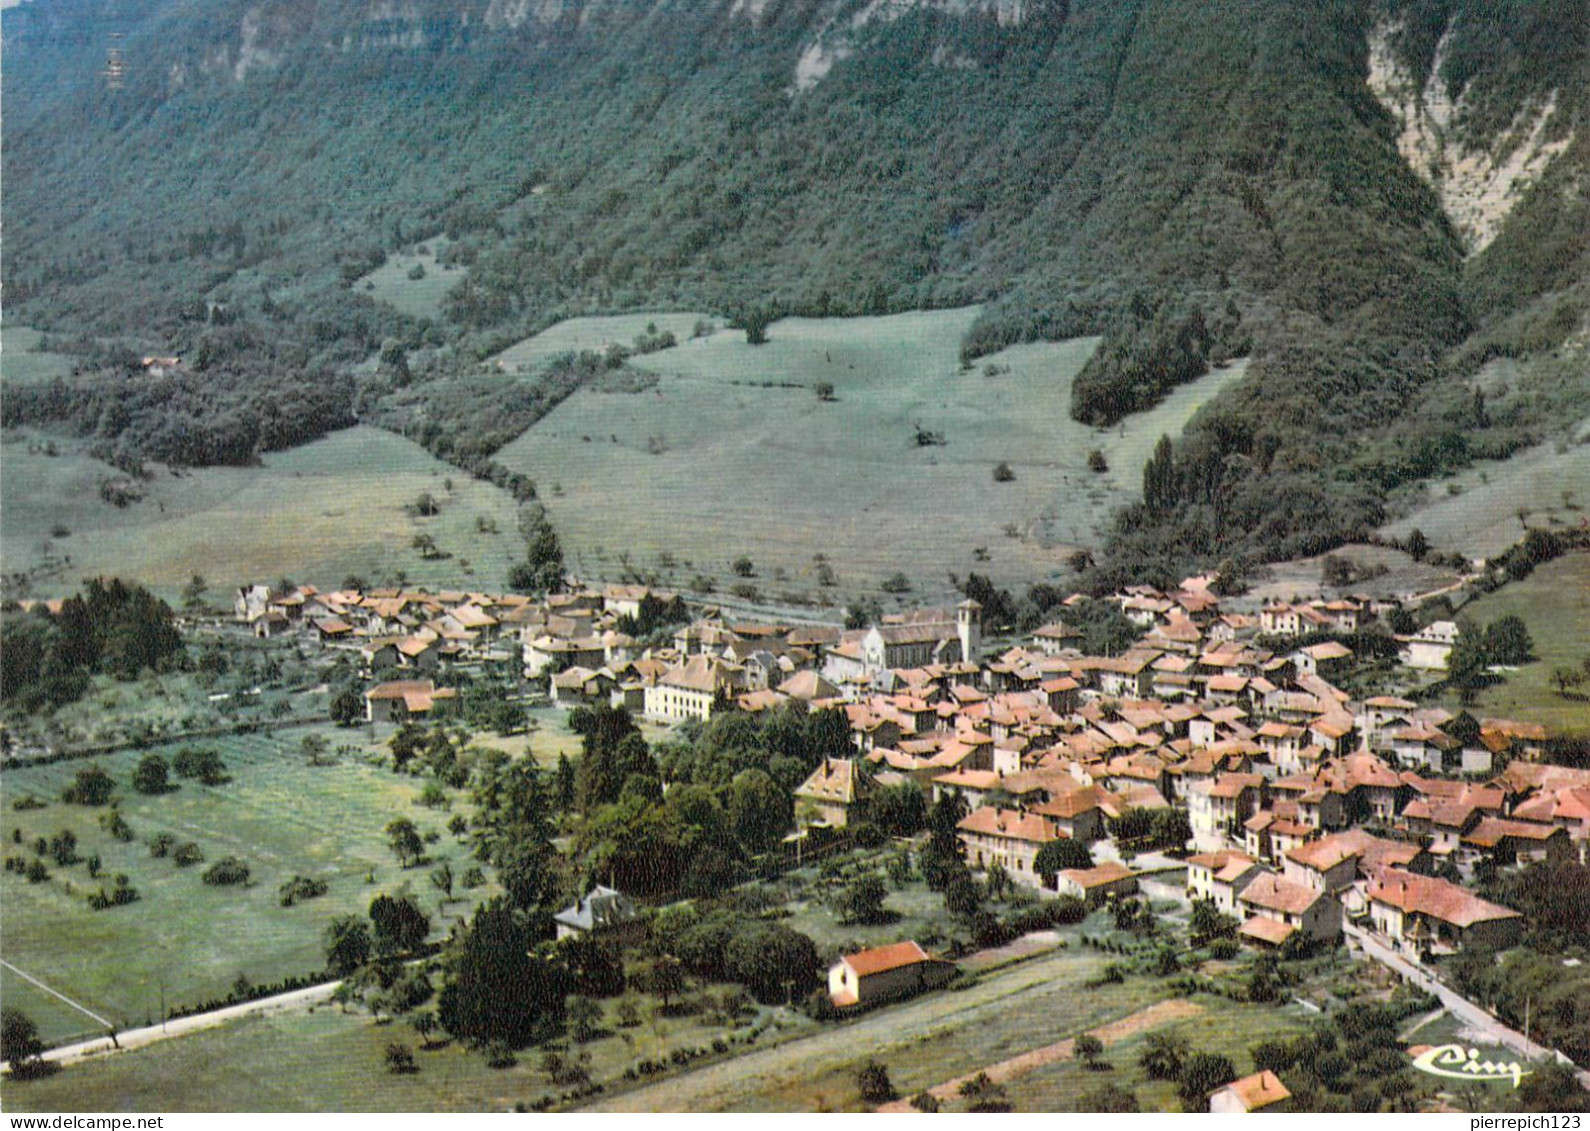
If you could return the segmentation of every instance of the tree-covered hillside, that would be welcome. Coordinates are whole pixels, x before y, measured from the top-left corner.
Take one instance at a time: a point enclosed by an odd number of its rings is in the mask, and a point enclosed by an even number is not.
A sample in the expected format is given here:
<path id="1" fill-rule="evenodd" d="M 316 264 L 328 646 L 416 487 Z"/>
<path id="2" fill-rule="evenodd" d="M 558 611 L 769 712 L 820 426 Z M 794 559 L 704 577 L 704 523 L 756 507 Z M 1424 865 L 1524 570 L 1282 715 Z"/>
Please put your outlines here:
<path id="1" fill-rule="evenodd" d="M 56 333 L 101 338 L 83 385 L 105 381 L 106 340 L 183 355 L 214 376 L 162 403 L 174 412 L 219 415 L 288 440 L 342 423 L 349 396 L 288 397 L 293 381 L 338 382 L 362 360 L 354 402 L 379 419 L 390 398 L 460 376 L 481 356 L 565 313 L 645 307 L 843 314 L 986 302 L 963 347 L 968 359 L 1022 339 L 1106 333 L 1078 418 L 1107 421 L 1241 345 L 1256 356 L 1245 383 L 1196 420 L 1153 511 L 1124 517 L 1119 549 L 1145 561 L 1312 551 L 1375 522 L 1396 483 L 1544 434 L 1574 383 L 1543 380 L 1426 451 L 1418 443 L 1458 427 L 1437 420 L 1491 355 L 1547 354 L 1583 331 L 1590 261 L 1586 201 L 1586 0 L 1389 0 L 1293 5 L 1264 0 L 1043 0 L 879 5 L 858 0 L 409 0 L 32 0 L 4 13 L 9 316 Z M 1408 69 L 1440 76 L 1458 94 L 1468 143 L 1506 145 L 1506 111 L 1556 96 L 1549 129 L 1570 141 L 1483 253 L 1468 260 L 1436 194 L 1398 154 L 1395 122 L 1366 84 L 1370 36 L 1387 26 Z M 434 322 L 401 315 L 352 284 L 392 252 L 439 236 L 466 273 Z M 7 404 L 8 420 L 55 421 L 149 455 L 145 427 L 107 413 L 98 387 L 39 391 Z M 305 426 L 282 426 L 281 412 L 315 414 Z"/>

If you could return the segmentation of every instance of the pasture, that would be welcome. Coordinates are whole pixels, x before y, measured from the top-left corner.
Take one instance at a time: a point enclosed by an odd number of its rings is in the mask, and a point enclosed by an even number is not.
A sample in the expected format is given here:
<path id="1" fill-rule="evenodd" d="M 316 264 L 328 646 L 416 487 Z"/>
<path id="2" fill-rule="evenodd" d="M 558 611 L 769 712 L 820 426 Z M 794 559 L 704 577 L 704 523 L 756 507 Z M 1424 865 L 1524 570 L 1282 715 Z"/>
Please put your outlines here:
<path id="1" fill-rule="evenodd" d="M 706 313 L 647 313 L 606 316 L 578 317 L 564 320 L 488 359 L 486 363 L 508 373 L 532 372 L 555 356 L 566 353 L 604 352 L 612 345 L 632 347 L 637 337 L 646 334 L 671 332 L 680 343 L 689 340 L 699 324 L 715 325 L 714 320 Z"/>
<path id="2" fill-rule="evenodd" d="M 0 787 L 7 856 L 34 858 L 33 841 L 71 830 L 81 861 L 65 867 L 46 857 L 50 880 L 35 885 L 8 871 L 0 879 L 5 915 L 0 927 L 0 951 L 8 962 L 93 1012 L 126 1028 L 159 1017 L 161 996 L 170 1008 L 225 996 L 240 975 L 259 985 L 324 968 L 324 927 L 338 914 L 365 912 L 373 896 L 409 885 L 441 935 L 450 919 L 467 914 L 485 890 L 455 886 L 455 899 L 440 913 L 441 892 L 428 881 L 429 864 L 403 870 L 387 846 L 384 826 L 400 815 L 442 835 L 426 849 L 433 862 L 448 860 L 459 878 L 470 863 L 467 849 L 444 830 L 452 812 L 468 812 L 461 794 L 452 795 L 452 810 L 417 807 L 422 781 L 369 763 L 370 731 L 300 728 L 200 742 L 219 749 L 232 780 L 215 788 L 172 776 L 180 788 L 154 797 L 135 792 L 128 783 L 141 751 L 5 771 Z M 87 765 L 99 765 L 113 777 L 132 841 L 119 841 L 100 823 L 105 809 L 65 804 L 60 791 Z M 58 1002 L 35 1017 L 46 1040 L 57 1041 L 102 1028 Z M 97 911 L 88 908 L 86 896 L 124 872 L 142 897 L 133 904 Z M 162 832 L 199 846 L 205 861 L 185 868 L 151 854 L 147 842 Z M 210 864 L 226 855 L 240 857 L 252 870 L 247 887 L 209 886 L 199 878 Z M 295 874 L 322 879 L 330 886 L 326 894 L 285 909 L 279 905 L 279 886 Z M 355 745 L 329 765 L 312 767 L 298 746 L 306 733 L 322 733 L 332 746 Z M 14 810 L 11 802 L 29 793 L 49 802 L 41 809 Z M 100 856 L 106 878 L 90 879 L 86 860 Z M 39 994 L 22 991 L 21 1000 L 32 1006 Z M 153 747 L 170 759 L 173 745 Z M 8 972 L 5 991 L 16 988 Z"/>
<path id="3" fill-rule="evenodd" d="M 785 319 L 769 326 L 767 344 L 751 347 L 739 331 L 719 332 L 631 360 L 632 366 L 658 375 L 657 385 L 639 392 L 579 391 L 497 456 L 503 464 L 535 476 L 570 561 L 581 574 L 616 576 L 628 564 L 648 570 L 671 558 L 663 580 L 682 586 L 701 573 L 728 587 L 733 559 L 747 554 L 756 568 L 752 582 L 765 597 L 818 594 L 814 555 L 825 554 L 838 583 L 827 591 L 836 601 L 876 593 L 881 581 L 900 571 L 916 582 L 916 600 L 949 595 L 948 573 L 985 572 L 1004 584 L 1023 584 L 1058 575 L 1071 548 L 1097 543 L 1113 507 L 1140 494 L 1142 465 L 1162 431 L 1178 432 L 1199 406 L 1244 372 L 1240 363 L 1178 390 L 1159 407 L 1105 431 L 1069 419 L 1070 381 L 1097 345 L 1094 339 L 1013 347 L 962 370 L 958 346 L 977 308 L 852 319 Z M 1111 464 L 1105 475 L 1087 470 L 1087 454 L 1098 447 Z M 995 483 L 994 468 L 1008 462 L 1015 478 Z M 834 400 L 819 400 L 817 386 L 832 384 Z M 918 444 L 919 430 L 944 442 Z"/>
<path id="4" fill-rule="evenodd" d="M 9 326 L 0 331 L 0 382 L 14 384 L 47 381 L 58 376 L 70 376 L 76 359 L 68 355 L 41 351 L 39 347 L 45 335 L 39 331 L 26 327 Z"/>
<path id="5" fill-rule="evenodd" d="M 1534 525 L 1563 524 L 1577 527 L 1590 512 L 1590 434 L 1581 433 L 1578 443 L 1546 443 L 1521 451 L 1505 461 L 1482 461 L 1444 480 L 1430 483 L 1422 500 L 1405 515 L 1381 528 L 1383 536 L 1402 538 L 1415 528 L 1421 529 L 1435 549 L 1460 552 L 1473 559 L 1498 555 L 1523 538 L 1524 522 Z"/>
<path id="6" fill-rule="evenodd" d="M 29 572 L 36 593 L 69 593 L 87 578 L 114 575 L 137 580 L 172 598 L 195 572 L 206 577 L 213 594 L 241 584 L 289 577 L 326 587 L 358 574 L 374 584 L 391 583 L 401 570 L 411 584 L 440 588 L 501 588 L 523 544 L 515 531 L 517 508 L 508 493 L 448 466 L 406 439 L 371 427 L 357 425 L 294 449 L 265 455 L 260 466 L 173 471 L 158 467 L 143 499 L 120 509 L 100 498 L 99 484 L 122 474 L 85 453 L 80 442 L 57 439 L 60 455 L 47 456 L 25 435 L 8 433 L 3 440 L 4 477 L 0 481 L 0 507 L 4 514 L 4 573 Z M 438 516 L 418 519 L 409 509 L 423 491 L 441 502 Z M 419 533 L 431 535 L 443 557 L 427 559 L 410 542 Z M 495 524 L 500 534 L 479 534 L 477 521 Z"/>
<path id="7" fill-rule="evenodd" d="M 467 276 L 467 268 L 460 266 L 444 266 L 436 258 L 444 252 L 449 242 L 445 236 L 439 236 L 406 250 L 392 253 L 381 267 L 355 281 L 352 288 L 415 318 L 440 319 L 443 299 L 447 293 Z"/>
<path id="8" fill-rule="evenodd" d="M 1527 579 L 1506 585 L 1469 603 L 1461 611 L 1462 620 L 1487 625 L 1509 614 L 1522 618 L 1532 638 L 1536 660 L 1505 673 L 1503 681 L 1479 692 L 1476 706 L 1470 709 L 1476 717 L 1491 716 L 1541 723 L 1552 733 L 1590 735 L 1590 699 L 1565 699 L 1550 679 L 1555 668 L 1578 669 L 1590 653 L 1590 553 L 1578 551 L 1537 567 Z M 1455 692 L 1449 694 L 1442 704 L 1455 711 L 1459 706 Z"/>

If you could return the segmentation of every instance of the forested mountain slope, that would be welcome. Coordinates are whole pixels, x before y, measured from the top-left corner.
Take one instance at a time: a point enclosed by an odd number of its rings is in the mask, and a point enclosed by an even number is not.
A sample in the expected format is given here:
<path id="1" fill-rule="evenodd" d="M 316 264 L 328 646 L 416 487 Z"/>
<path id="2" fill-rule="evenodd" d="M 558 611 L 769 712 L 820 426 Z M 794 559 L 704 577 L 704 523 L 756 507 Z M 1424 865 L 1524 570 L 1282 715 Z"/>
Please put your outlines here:
<path id="1" fill-rule="evenodd" d="M 1379 521 L 1386 492 L 1401 482 L 1536 438 L 1578 412 L 1590 265 L 1586 102 L 1590 5 L 1583 0 L 1393 0 L 1312 4 L 1111 0 L 32 0 L 3 14 L 8 318 L 186 355 L 209 374 L 202 387 L 155 388 L 130 418 L 98 378 L 9 398 L 7 419 L 54 420 L 94 433 L 129 457 L 174 454 L 146 440 L 174 406 L 209 428 L 180 458 L 234 460 L 382 407 L 465 373 L 478 357 L 566 312 L 646 307 L 842 314 L 987 302 L 963 350 L 969 358 L 1020 339 L 1106 332 L 1075 413 L 1106 422 L 1220 356 L 1252 348 L 1250 378 L 1196 421 L 1151 509 L 1124 516 L 1119 549 L 1141 563 L 1306 552 Z M 441 233 L 468 273 L 433 323 L 403 315 L 348 285 L 393 251 Z M 1473 411 L 1476 373 L 1496 354 L 1529 357 L 1533 376 Z M 1485 192 L 1473 162 L 1519 166 L 1491 200 L 1482 242 L 1455 204 Z M 347 374 L 385 344 L 384 364 Z"/>

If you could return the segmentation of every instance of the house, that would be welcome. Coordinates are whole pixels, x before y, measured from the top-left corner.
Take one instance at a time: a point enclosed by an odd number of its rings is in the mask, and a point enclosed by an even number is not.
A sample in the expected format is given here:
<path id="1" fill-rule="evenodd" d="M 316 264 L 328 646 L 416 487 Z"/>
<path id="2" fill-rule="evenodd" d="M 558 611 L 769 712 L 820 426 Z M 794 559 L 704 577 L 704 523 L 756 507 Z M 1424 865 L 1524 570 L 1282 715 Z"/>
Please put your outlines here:
<path id="1" fill-rule="evenodd" d="M 1224 914 L 1235 914 L 1237 907 L 1237 897 L 1245 886 L 1261 871 L 1257 861 L 1243 853 L 1229 850 L 1197 854 L 1187 858 L 1187 893 L 1190 900 L 1210 900 Z"/>
<path id="2" fill-rule="evenodd" d="M 957 827 L 959 837 L 966 850 L 967 861 L 975 869 L 984 870 L 998 864 L 1013 878 L 1031 886 L 1043 886 L 1034 864 L 1037 854 L 1043 845 L 1060 838 L 1050 821 L 1037 813 L 985 806 L 974 811 L 960 821 Z"/>
<path id="3" fill-rule="evenodd" d="M 1105 834 L 1105 821 L 1101 803 L 1107 796 L 1106 792 L 1095 785 L 1080 788 L 1051 790 L 1050 800 L 1032 807 L 1031 812 L 1048 818 L 1052 826 L 1060 835 L 1086 843 L 1101 839 Z"/>
<path id="4" fill-rule="evenodd" d="M 431 680 L 405 680 L 382 683 L 365 692 L 367 722 L 401 721 L 411 717 L 428 715 L 436 702 L 455 699 L 458 691 L 451 688 L 437 688 Z"/>
<path id="5" fill-rule="evenodd" d="M 849 759 L 824 758 L 823 762 L 795 791 L 796 806 L 806 814 L 800 824 L 823 824 L 833 828 L 844 828 L 848 822 L 850 809 L 868 792 L 870 781 L 866 774 L 858 772 L 856 761 Z"/>
<path id="6" fill-rule="evenodd" d="M 1208 1110 L 1212 1113 L 1246 1113 L 1273 1108 L 1290 1100 L 1292 1094 L 1272 1071 L 1265 1070 L 1226 1085 L 1210 1093 Z"/>
<path id="7" fill-rule="evenodd" d="M 1287 880 L 1315 890 L 1334 894 L 1350 886 L 1357 876 L 1360 851 L 1351 841 L 1334 836 L 1292 847 L 1283 857 L 1283 874 Z"/>
<path id="8" fill-rule="evenodd" d="M 741 688 L 740 672 L 712 656 L 697 655 L 669 669 L 655 685 L 644 689 L 645 717 L 660 721 L 675 721 L 691 718 L 707 721 L 720 706 L 720 696 L 725 698 Z"/>
<path id="9" fill-rule="evenodd" d="M 932 957 L 912 940 L 842 956 L 829 971 L 829 995 L 834 1005 L 843 1008 L 903 997 L 943 985 L 956 975 L 954 963 Z"/>
<path id="10" fill-rule="evenodd" d="M 1056 874 L 1056 890 L 1061 894 L 1074 896 L 1085 901 L 1090 908 L 1108 900 L 1132 895 L 1138 891 L 1137 874 L 1125 865 L 1114 861 L 1106 861 L 1091 868 L 1064 870 Z"/>
<path id="11" fill-rule="evenodd" d="M 1405 645 L 1401 652 L 1401 660 L 1406 666 L 1428 670 L 1445 670 L 1458 635 L 1458 626 L 1452 621 L 1435 621 L 1412 635 L 1396 638 Z"/>
<path id="12" fill-rule="evenodd" d="M 623 942 L 637 941 L 644 933 L 644 924 L 634 903 L 619 891 L 597 884 L 582 898 L 553 916 L 557 939 L 595 937 Z"/>
<path id="13" fill-rule="evenodd" d="M 1342 932 L 1342 905 L 1330 894 L 1304 885 L 1291 882 L 1273 873 L 1266 872 L 1253 877 L 1236 896 L 1238 913 L 1247 917 L 1239 933 L 1253 941 L 1276 946 L 1298 931 L 1312 940 L 1329 942 L 1338 939 Z"/>
<path id="14" fill-rule="evenodd" d="M 1499 950 L 1515 945 L 1522 931 L 1522 916 L 1516 911 L 1481 899 L 1462 887 L 1432 876 L 1421 876 L 1390 867 L 1369 885 L 1367 895 L 1373 928 L 1406 953 L 1449 952 L 1473 945 Z"/>
<path id="15" fill-rule="evenodd" d="M 1483 817 L 1462 839 L 1462 847 L 1505 864 L 1546 860 L 1560 863 L 1576 856 L 1567 831 L 1562 827 L 1522 820 L 1496 817 Z"/>
<path id="16" fill-rule="evenodd" d="M 1034 634 L 1034 641 L 1038 649 L 1046 656 L 1055 656 L 1068 649 L 1075 647 L 1081 635 L 1058 621 L 1040 627 Z"/>

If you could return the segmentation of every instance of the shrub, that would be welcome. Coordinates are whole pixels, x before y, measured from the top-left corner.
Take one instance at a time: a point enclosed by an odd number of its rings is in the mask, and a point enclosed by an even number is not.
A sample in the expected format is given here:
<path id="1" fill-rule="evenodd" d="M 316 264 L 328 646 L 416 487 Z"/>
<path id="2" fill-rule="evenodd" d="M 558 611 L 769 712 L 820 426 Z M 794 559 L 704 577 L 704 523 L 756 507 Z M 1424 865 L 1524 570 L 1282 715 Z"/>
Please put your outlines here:
<path id="1" fill-rule="evenodd" d="M 1005 483 L 1014 481 L 1016 477 L 1014 472 L 1008 463 L 1003 461 L 996 465 L 993 471 L 993 480 L 997 483 Z"/>
<path id="2" fill-rule="evenodd" d="M 204 857 L 203 852 L 196 843 L 188 842 L 177 847 L 172 853 L 172 858 L 177 867 L 187 867 L 203 861 Z"/>
<path id="3" fill-rule="evenodd" d="M 898 1094 L 891 1083 L 886 1066 L 870 1060 L 858 1070 L 857 1081 L 862 1100 L 870 1104 L 882 1104 L 894 1100 Z"/>
<path id="4" fill-rule="evenodd" d="M 250 876 L 250 869 L 244 862 L 235 857 L 227 856 L 213 864 L 202 876 L 203 882 L 213 886 L 229 886 L 246 884 Z"/>

